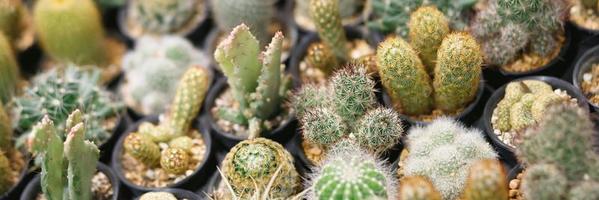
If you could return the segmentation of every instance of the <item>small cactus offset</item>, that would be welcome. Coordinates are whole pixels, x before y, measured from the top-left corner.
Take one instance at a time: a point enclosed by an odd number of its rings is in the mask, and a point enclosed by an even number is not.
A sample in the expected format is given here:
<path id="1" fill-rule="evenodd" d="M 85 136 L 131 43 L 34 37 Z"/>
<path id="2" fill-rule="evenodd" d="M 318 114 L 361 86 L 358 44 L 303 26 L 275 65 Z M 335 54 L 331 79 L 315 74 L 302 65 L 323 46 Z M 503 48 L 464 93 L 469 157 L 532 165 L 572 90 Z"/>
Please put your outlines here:
<path id="1" fill-rule="evenodd" d="M 341 19 L 338 0 L 310 0 L 310 14 L 313 22 L 315 23 L 317 31 L 320 37 L 324 44 L 331 48 L 334 53 L 340 61 L 344 62 L 348 60 L 349 54 L 347 46 L 347 39 L 343 27 Z"/>
<path id="2" fill-rule="evenodd" d="M 36 2 L 34 10 L 34 14 L 35 28 L 42 47 L 52 58 L 65 63 L 72 62 L 79 65 L 96 65 L 103 66 L 108 64 L 108 53 L 104 41 L 104 31 L 101 24 L 101 15 L 94 1 L 90 0 L 41 0 Z"/>
<path id="3" fill-rule="evenodd" d="M 185 172 L 188 168 L 190 157 L 187 151 L 183 149 L 178 148 L 174 148 L 170 147 L 172 148 L 165 149 L 160 157 L 160 165 L 166 172 L 174 174 L 181 174 Z"/>
<path id="4" fill-rule="evenodd" d="M 312 43 L 308 48 L 306 57 L 307 63 L 310 67 L 321 70 L 325 75 L 330 76 L 333 72 L 338 65 L 339 67 L 338 61 L 336 56 L 328 46 L 322 43 Z"/>
<path id="5" fill-rule="evenodd" d="M 222 170 L 224 177 L 231 186 L 236 195 L 241 198 L 248 198 L 257 190 L 264 191 L 267 189 L 269 198 L 280 199 L 288 198 L 297 193 L 300 185 L 300 178 L 293 164 L 293 157 L 279 144 L 273 141 L 262 138 L 256 138 L 243 141 L 239 143 L 230 150 L 223 161 Z M 272 188 L 265 188 L 270 184 Z"/>
<path id="6" fill-rule="evenodd" d="M 344 122 L 349 124 L 355 122 L 359 118 L 365 115 L 367 111 L 373 108 L 376 104 L 376 99 L 374 91 L 375 83 L 370 77 L 365 75 L 365 69 L 356 69 L 352 70 L 339 70 L 330 80 L 330 92 L 332 92 L 333 98 L 331 98 L 331 103 L 337 114 L 339 114 Z"/>
<path id="7" fill-rule="evenodd" d="M 494 160 L 481 160 L 473 164 L 470 168 L 468 178 L 463 196 L 463 199 L 468 200 L 504 200 L 508 199 L 508 189 L 507 176 L 500 161 Z"/>
<path id="8" fill-rule="evenodd" d="M 128 16 L 132 23 L 135 23 L 141 26 L 144 32 L 161 35 L 164 34 L 175 33 L 189 23 L 198 13 L 198 5 L 203 1 L 189 0 L 135 0 L 130 2 L 128 10 Z"/>
<path id="9" fill-rule="evenodd" d="M 408 26 L 409 28 L 409 36 L 412 47 L 418 52 L 423 63 L 426 67 L 429 74 L 433 72 L 434 67 L 437 62 L 437 51 L 444 40 L 445 36 L 449 34 L 450 30 L 447 18 L 434 6 L 427 6 L 419 8 L 411 14 Z"/>
<path id="10" fill-rule="evenodd" d="M 12 97 L 16 93 L 19 77 L 19 70 L 15 55 L 7 37 L 0 31 L 0 104 L 6 104 Z"/>
<path id="11" fill-rule="evenodd" d="M 269 27 L 275 16 L 275 6 L 276 0 L 241 0 L 243 1 L 235 0 L 210 0 L 214 14 L 214 18 L 217 26 L 223 32 L 229 32 L 231 31 L 240 24 L 246 24 L 260 42 L 260 46 L 268 44 L 269 36 Z"/>
<path id="12" fill-rule="evenodd" d="M 132 133 L 126 137 L 123 143 L 124 149 L 132 156 L 146 165 L 151 166 L 157 166 L 159 163 L 161 155 L 159 146 L 155 143 L 143 135 L 136 133 Z"/>
<path id="13" fill-rule="evenodd" d="M 403 200 L 441 200 L 441 194 L 436 190 L 431 182 L 427 179 L 421 176 L 410 176 L 406 177 L 403 177 L 400 181 L 399 194 L 399 198 Z"/>
<path id="14" fill-rule="evenodd" d="M 171 134 L 174 136 L 182 136 L 187 134 L 191 126 L 192 120 L 198 115 L 203 101 L 210 85 L 211 79 L 211 73 L 206 69 L 202 67 L 192 67 L 185 72 L 185 73 L 182 77 L 177 87 L 177 91 L 170 109 L 168 116 L 169 126 L 172 130 Z"/>

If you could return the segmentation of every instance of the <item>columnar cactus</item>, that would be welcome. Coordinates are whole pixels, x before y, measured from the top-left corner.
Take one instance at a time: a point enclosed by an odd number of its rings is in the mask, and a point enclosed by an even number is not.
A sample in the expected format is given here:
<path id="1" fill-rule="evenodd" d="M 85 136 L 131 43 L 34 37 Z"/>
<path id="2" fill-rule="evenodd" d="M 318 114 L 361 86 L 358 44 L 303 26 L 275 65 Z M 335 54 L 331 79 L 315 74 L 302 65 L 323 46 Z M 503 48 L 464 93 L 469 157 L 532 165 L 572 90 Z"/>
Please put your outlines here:
<path id="1" fill-rule="evenodd" d="M 409 132 L 407 142 L 407 147 L 409 154 L 405 160 L 404 173 L 407 176 L 422 176 L 428 178 L 442 195 L 443 199 L 455 199 L 459 197 L 464 189 L 467 181 L 468 170 L 475 162 L 485 159 L 495 159 L 497 155 L 483 137 L 481 131 L 474 129 L 467 129 L 457 122 L 447 118 L 441 118 L 436 120 L 426 127 L 418 127 L 412 128 Z"/>
<path id="2" fill-rule="evenodd" d="M 449 34 L 450 30 L 447 18 L 435 7 L 429 6 L 419 8 L 411 14 L 408 26 L 410 42 L 413 48 L 418 52 L 423 63 L 427 67 L 427 72 L 432 73 L 437 59 L 437 51 L 444 40 L 445 36 Z"/>
<path id="3" fill-rule="evenodd" d="M 224 119 L 238 124 L 247 125 L 249 121 L 257 120 L 260 123 L 253 123 L 261 126 L 261 121 L 269 119 L 281 111 L 281 103 L 285 98 L 290 85 L 290 76 L 284 75 L 281 71 L 281 52 L 283 37 L 282 33 L 278 32 L 267 47 L 265 51 L 261 53 L 259 43 L 250 31 L 248 26 L 241 24 L 235 28 L 225 40 L 220 43 L 214 54 L 216 60 L 226 76 L 235 101 L 239 106 L 239 108 L 228 108 L 222 107 L 218 108 L 220 117 Z M 258 127 L 250 127 L 249 130 L 258 130 Z"/>
<path id="4" fill-rule="evenodd" d="M 16 92 L 19 76 L 19 72 L 18 65 L 16 60 L 15 55 L 11 46 L 8 39 L 0 31 L 0 104 L 7 103 Z"/>
<path id="5" fill-rule="evenodd" d="M 436 190 L 431 182 L 427 179 L 423 177 L 419 176 L 410 176 L 408 177 L 404 177 L 400 179 L 399 195 L 399 199 L 406 200 L 441 200 L 441 194 Z"/>
<path id="6" fill-rule="evenodd" d="M 130 2 L 128 9 L 128 18 L 131 23 L 136 23 L 147 33 L 162 35 L 176 32 L 192 21 L 199 11 L 197 6 L 203 1 L 189 0 L 135 0 Z"/>
<path id="7" fill-rule="evenodd" d="M 269 27 L 275 15 L 275 6 L 276 0 L 211 0 L 212 9 L 214 12 L 214 18 L 219 29 L 223 32 L 229 33 L 240 24 L 246 24 L 260 42 L 260 46 L 268 45 L 269 35 Z"/>
<path id="8" fill-rule="evenodd" d="M 145 115 L 164 113 L 165 105 L 170 103 L 174 95 L 180 78 L 186 70 L 195 65 L 208 66 L 207 60 L 202 52 L 194 48 L 192 44 L 184 38 L 175 36 L 165 36 L 157 38 L 145 36 L 139 39 L 136 43 L 135 49 L 126 54 L 123 60 L 123 67 L 125 74 L 126 84 L 124 84 L 121 93 L 125 99 L 126 103 L 136 111 Z"/>
<path id="9" fill-rule="evenodd" d="M 508 199 L 508 185 L 505 171 L 501 163 L 497 160 L 481 160 L 473 164 L 470 168 L 465 190 L 463 195 L 463 199 L 468 200 L 504 200 Z"/>
<path id="10" fill-rule="evenodd" d="M 101 16 L 94 1 L 90 0 L 41 0 L 36 2 L 34 10 L 34 14 L 35 28 L 42 47 L 48 55 L 61 62 L 69 63 L 70 62 L 81 65 L 96 65 L 103 66 L 109 63 L 108 54 L 105 44 L 104 31 L 101 24 Z"/>
<path id="11" fill-rule="evenodd" d="M 347 40 L 339 12 L 339 5 L 338 0 L 310 0 L 310 14 L 313 22 L 315 23 L 317 31 L 321 39 L 325 45 L 332 49 L 337 58 L 343 62 L 347 61 L 349 56 L 349 52 L 347 46 Z"/>
<path id="12" fill-rule="evenodd" d="M 92 143 L 84 139 L 86 130 L 79 110 L 75 110 L 68 118 L 75 125 L 63 132 L 56 128 L 48 116 L 45 116 L 33 129 L 32 133 L 33 140 L 32 144 L 35 151 L 42 159 L 41 186 L 45 197 L 50 200 L 71 199 L 92 199 L 92 194 L 91 190 L 92 182 L 92 177 L 94 176 L 97 162 L 99 158 L 99 149 Z M 67 135 L 64 144 L 61 136 L 63 135 Z"/>
<path id="13" fill-rule="evenodd" d="M 24 95 L 15 98 L 13 112 L 17 114 L 18 118 L 15 129 L 25 133 L 29 132 L 34 125 L 46 115 L 54 122 L 55 120 L 57 128 L 62 129 L 66 126 L 64 123 L 70 113 L 77 109 L 85 111 L 86 126 L 85 137 L 90 140 L 99 145 L 109 138 L 113 127 L 107 127 L 105 124 L 106 120 L 117 117 L 117 115 L 123 111 L 123 105 L 112 97 L 106 90 L 97 85 L 100 78 L 100 71 L 94 69 L 87 71 L 79 67 L 72 65 L 68 65 L 63 67 L 46 72 L 35 77 L 30 86 L 25 89 Z"/>
<path id="14" fill-rule="evenodd" d="M 284 199 L 296 194 L 300 185 L 300 178 L 293 164 L 293 157 L 279 144 L 273 141 L 262 138 L 256 138 L 243 141 L 234 146 L 224 158 L 222 166 L 222 171 L 227 181 L 231 186 L 236 195 L 241 198 L 248 198 L 257 190 L 264 191 L 268 185 L 272 184 L 267 196 L 276 199 Z"/>
<path id="15" fill-rule="evenodd" d="M 307 63 L 310 67 L 321 70 L 325 75 L 330 76 L 333 72 L 336 67 L 339 66 L 337 58 L 330 48 L 326 45 L 322 43 L 312 43 L 308 48 L 306 58 Z"/>
<path id="16" fill-rule="evenodd" d="M 0 32 L 4 33 L 4 35 L 9 39 L 7 40 L 12 42 L 18 40 L 21 35 L 23 27 L 21 23 L 26 12 L 26 6 L 25 8 L 20 0 L 4 0 L 0 5 Z"/>

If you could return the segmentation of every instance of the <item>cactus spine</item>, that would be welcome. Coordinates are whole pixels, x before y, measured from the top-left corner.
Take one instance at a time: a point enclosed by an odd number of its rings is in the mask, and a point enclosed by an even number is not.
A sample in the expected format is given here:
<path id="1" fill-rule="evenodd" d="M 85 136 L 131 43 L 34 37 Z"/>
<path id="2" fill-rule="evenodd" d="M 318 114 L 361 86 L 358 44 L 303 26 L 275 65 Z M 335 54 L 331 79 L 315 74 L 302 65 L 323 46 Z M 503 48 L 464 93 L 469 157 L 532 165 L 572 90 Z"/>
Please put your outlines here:
<path id="1" fill-rule="evenodd" d="M 45 52 L 58 61 L 67 63 L 72 62 L 81 65 L 96 65 L 103 66 L 108 63 L 108 57 L 106 48 L 104 44 L 104 31 L 101 25 L 101 16 L 95 4 L 92 0 L 41 0 L 36 2 L 34 12 L 35 28 L 40 41 Z"/>
<path id="2" fill-rule="evenodd" d="M 189 23 L 198 12 L 198 4 L 203 1 L 187 0 L 135 0 L 131 2 L 128 10 L 129 16 L 128 14 L 129 19 L 143 27 L 144 31 L 149 33 L 162 35 L 176 32 Z"/>
<path id="3" fill-rule="evenodd" d="M 450 30 L 448 21 L 444 15 L 439 10 L 432 6 L 427 6 L 419 8 L 411 14 L 409 24 L 409 29 L 410 43 L 419 54 L 423 64 L 427 67 L 427 72 L 432 73 L 437 59 L 437 51 L 444 40 L 445 36 L 449 34 Z"/>
<path id="4" fill-rule="evenodd" d="M 275 15 L 275 7 L 276 0 L 246 0 L 242 1 L 234 0 L 211 0 L 212 8 L 214 12 L 214 18 L 219 29 L 223 32 L 230 32 L 236 27 L 241 24 L 246 24 L 259 41 L 262 46 L 268 43 L 269 35 L 269 27 Z"/>
<path id="5" fill-rule="evenodd" d="M 12 97 L 16 92 L 18 81 L 19 75 L 19 71 L 17 62 L 12 48 L 9 42 L 8 38 L 4 37 L 6 36 L 0 32 L 0 104 L 7 103 Z"/>
<path id="6" fill-rule="evenodd" d="M 324 44 L 331 48 L 339 60 L 344 61 L 348 61 L 349 52 L 347 46 L 347 40 L 344 29 L 342 24 L 341 19 L 339 8 L 339 4 L 338 0 L 310 0 L 310 14 L 313 22 L 315 23 L 317 31 L 320 37 Z"/>
<path id="7" fill-rule="evenodd" d="M 501 163 L 496 160 L 482 160 L 473 164 L 470 168 L 468 178 L 463 196 L 465 200 L 504 200 L 508 199 L 508 185 L 505 172 Z"/>
<path id="8" fill-rule="evenodd" d="M 399 193 L 400 199 L 405 200 L 441 200 L 441 194 L 436 190 L 431 182 L 425 178 L 420 176 L 408 176 L 410 177 L 405 177 L 400 180 L 400 189 Z"/>

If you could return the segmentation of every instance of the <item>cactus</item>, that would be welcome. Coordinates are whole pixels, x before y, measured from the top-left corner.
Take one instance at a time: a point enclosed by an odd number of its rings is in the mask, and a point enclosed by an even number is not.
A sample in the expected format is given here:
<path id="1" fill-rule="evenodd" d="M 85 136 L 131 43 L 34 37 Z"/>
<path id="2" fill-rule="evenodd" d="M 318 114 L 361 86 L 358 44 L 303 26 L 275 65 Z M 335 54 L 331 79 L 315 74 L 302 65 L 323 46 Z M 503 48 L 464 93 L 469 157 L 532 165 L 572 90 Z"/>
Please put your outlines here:
<path id="1" fill-rule="evenodd" d="M 4 105 L 0 105 L 0 152 L 3 152 L 9 155 L 15 151 L 15 149 L 13 143 L 13 131 L 11 125 L 11 121 L 8 115 L 4 109 Z"/>
<path id="2" fill-rule="evenodd" d="M 310 15 L 312 19 L 316 26 L 317 31 L 323 43 L 331 49 L 339 60 L 343 62 L 347 61 L 349 56 L 349 52 L 347 46 L 347 39 L 343 27 L 341 19 L 338 0 L 310 0 Z"/>
<path id="3" fill-rule="evenodd" d="M 214 54 L 216 61 L 218 62 L 226 77 L 234 99 L 240 108 L 228 108 L 220 107 L 218 113 L 220 117 L 227 120 L 238 124 L 247 125 L 249 121 L 259 121 L 255 125 L 260 125 L 261 121 L 269 119 L 276 115 L 281 109 L 281 103 L 285 98 L 288 88 L 289 90 L 290 77 L 282 74 L 280 65 L 281 61 L 281 52 L 283 36 L 280 32 L 276 34 L 264 52 L 260 53 L 260 48 L 259 43 L 251 33 L 246 25 L 243 24 L 236 27 L 226 39 L 220 43 Z M 256 130 L 255 128 L 250 127 L 249 130 Z"/>
<path id="4" fill-rule="evenodd" d="M 9 190 L 12 186 L 14 184 L 12 180 L 11 175 L 13 170 L 10 166 L 11 163 L 7 157 L 6 153 L 2 150 L 0 150 L 0 194 L 3 194 Z"/>
<path id="5" fill-rule="evenodd" d="M 19 70 L 15 55 L 12 49 L 8 39 L 0 31 L 0 104 L 4 104 L 8 102 L 16 92 L 19 76 Z"/>
<path id="6" fill-rule="evenodd" d="M 92 199 L 91 185 L 99 157 L 99 149 L 92 143 L 84 139 L 87 131 L 81 117 L 82 115 L 79 110 L 75 110 L 68 118 L 75 125 L 66 132 L 62 132 L 55 127 L 49 116 L 45 116 L 33 129 L 31 136 L 33 140 L 32 146 L 37 154 L 42 160 L 41 186 L 46 199 L 52 200 L 69 199 Z M 67 135 L 64 144 L 61 136 L 63 135 Z"/>
<path id="7" fill-rule="evenodd" d="M 419 176 L 408 176 L 410 177 L 405 177 L 400 180 L 400 189 L 399 193 L 400 199 L 405 200 L 441 200 L 441 194 L 437 191 L 435 189 L 433 185 L 430 181 L 423 177 Z"/>
<path id="8" fill-rule="evenodd" d="M 475 162 L 485 159 L 495 159 L 497 155 L 490 146 L 484 139 L 481 132 L 475 129 L 466 129 L 460 124 L 448 118 L 443 117 L 435 120 L 429 126 L 412 128 L 409 132 L 407 142 L 407 147 L 409 154 L 405 161 L 404 172 L 405 176 L 422 176 L 428 178 L 442 195 L 443 199 L 455 199 L 460 196 L 465 186 L 467 180 L 468 170 Z"/>
<path id="9" fill-rule="evenodd" d="M 307 199 L 395 199 L 395 182 L 387 168 L 372 156 L 361 151 L 359 147 L 351 143 L 343 143 L 334 147 L 331 151 L 322 167 L 317 169 L 313 175 L 312 181 L 311 185 L 313 189 Z"/>
<path id="10" fill-rule="evenodd" d="M 345 123 L 350 123 L 354 122 L 375 106 L 376 99 L 374 92 L 375 83 L 369 76 L 365 76 L 364 70 L 357 70 L 353 71 L 349 70 L 342 70 L 330 79 L 330 86 L 333 97 L 331 101 L 336 113 L 340 115 Z"/>
<path id="11" fill-rule="evenodd" d="M 190 157 L 187 151 L 179 148 L 174 148 L 170 147 L 163 151 L 161 156 L 160 157 L 160 162 L 161 168 L 165 170 L 166 172 L 174 174 L 181 174 L 185 172 L 188 168 Z"/>
<path id="12" fill-rule="evenodd" d="M 420 55 L 420 57 L 429 74 L 433 72 L 434 67 L 437 62 L 437 52 L 446 35 L 448 35 L 450 31 L 448 21 L 443 14 L 435 7 L 429 6 L 419 8 L 411 14 L 408 26 L 409 30 L 410 42 L 412 46 Z"/>
<path id="13" fill-rule="evenodd" d="M 501 162 L 494 160 L 482 160 L 476 162 L 470 167 L 467 181 L 463 196 L 465 200 L 504 200 L 508 199 L 508 189 L 507 176 Z"/>
<path id="14" fill-rule="evenodd" d="M 135 23 L 142 27 L 144 32 L 160 35 L 174 33 L 183 28 L 192 21 L 195 16 L 199 14 L 198 5 L 202 1 L 188 0 L 133 0 L 128 7 L 128 19 L 131 23 Z"/>
<path id="15" fill-rule="evenodd" d="M 524 174 L 523 181 L 521 186 L 521 190 L 525 199 L 532 200 L 556 200 L 563 199 L 567 191 L 567 177 L 565 177 L 555 165 L 547 164 L 538 164 L 540 165 L 535 165 L 527 169 Z"/>
<path id="16" fill-rule="evenodd" d="M 123 143 L 124 149 L 131 155 L 136 159 L 149 166 L 157 166 L 160 160 L 161 155 L 159 146 L 153 142 L 143 135 L 138 133 L 132 133 L 126 137 Z"/>
<path id="17" fill-rule="evenodd" d="M 260 42 L 260 46 L 268 45 L 269 34 L 268 30 L 271 23 L 275 16 L 275 6 L 276 0 L 246 0 L 242 1 L 234 0 L 211 0 L 212 9 L 214 12 L 214 17 L 217 27 L 223 32 L 230 32 L 236 27 L 241 24 L 246 24 Z"/>
<path id="18" fill-rule="evenodd" d="M 595 181 L 583 181 L 571 189 L 568 195 L 568 199 L 575 200 L 586 200 L 599 199 L 599 183 Z"/>
<path id="19" fill-rule="evenodd" d="M 234 192 L 241 198 L 249 198 L 246 195 L 254 193 L 256 189 L 263 191 L 267 185 L 271 185 L 268 196 L 272 198 L 279 199 L 287 198 L 295 194 L 298 190 L 300 182 L 300 178 L 293 164 L 293 157 L 279 144 L 273 141 L 262 138 L 257 138 L 243 141 L 234 146 L 224 158 L 222 166 L 223 174 L 227 181 L 232 187 Z M 270 178 L 278 174 L 272 181 Z"/>
<path id="20" fill-rule="evenodd" d="M 139 200 L 178 200 L 172 193 L 164 192 L 148 192 L 140 196 Z"/>
<path id="21" fill-rule="evenodd" d="M 354 133 L 355 138 L 358 144 L 361 144 L 368 149 L 389 149 L 393 147 L 397 141 L 396 134 L 400 133 L 404 132 L 401 122 L 397 113 L 392 110 L 383 108 L 376 108 L 368 111 L 362 118 L 358 120 L 357 125 L 354 129 L 356 129 Z M 389 134 L 394 132 L 395 134 Z"/>
<path id="22" fill-rule="evenodd" d="M 96 69 L 92 69 L 88 71 L 73 65 L 66 65 L 68 66 L 56 68 L 35 77 L 30 86 L 25 89 L 24 95 L 15 98 L 13 111 L 18 117 L 15 129 L 24 133 L 28 133 L 36 122 L 42 119 L 43 116 L 48 115 L 52 121 L 55 121 L 58 129 L 65 129 L 64 123 L 70 113 L 77 109 L 79 109 L 85 112 L 86 126 L 85 136 L 88 140 L 92 140 L 96 144 L 101 144 L 110 137 L 111 131 L 114 127 L 106 127 L 105 122 L 110 119 L 117 117 L 123 110 L 123 105 L 112 97 L 109 92 L 97 85 L 100 78 L 100 71 Z"/>
<path id="23" fill-rule="evenodd" d="M 34 10 L 34 14 L 35 28 L 42 47 L 48 55 L 57 60 L 64 63 L 72 62 L 79 65 L 96 65 L 103 66 L 108 64 L 108 53 L 104 41 L 104 31 L 101 24 L 101 16 L 93 0 L 41 0 L 36 2 Z"/>
<path id="24" fill-rule="evenodd" d="M 597 0 L 580 0 L 580 2 L 585 8 L 595 10 L 595 11 L 599 10 L 599 1 Z"/>
<path id="25" fill-rule="evenodd" d="M 123 60 L 123 66 L 126 81 L 121 92 L 128 105 L 136 111 L 147 115 L 163 113 L 166 104 L 170 103 L 175 95 L 177 85 L 180 78 L 186 70 L 193 66 L 208 66 L 205 56 L 199 50 L 195 49 L 191 43 L 182 37 L 172 36 L 164 36 L 159 38 L 147 37 L 142 37 L 137 42 L 134 50 L 126 54 Z"/>
<path id="26" fill-rule="evenodd" d="M 330 48 L 322 43 L 312 43 L 308 48 L 306 58 L 307 63 L 310 67 L 321 70 L 325 75 L 330 76 L 333 72 L 337 66 L 339 66 L 337 58 Z"/>
<path id="27" fill-rule="evenodd" d="M 24 26 L 21 24 L 27 13 L 27 8 L 23 6 L 21 0 L 4 0 L 0 5 L 0 32 L 4 33 L 8 41 L 14 44 L 21 36 Z"/>
<path id="28" fill-rule="evenodd" d="M 187 136 L 182 136 L 175 138 L 170 141 L 169 142 L 169 147 L 176 148 L 178 148 L 186 151 L 189 153 L 190 153 L 193 143 L 192 138 L 191 138 Z"/>
<path id="29" fill-rule="evenodd" d="M 389 38 L 380 44 L 377 50 L 377 64 L 381 78 L 381 82 L 391 98 L 396 107 L 400 107 L 403 112 L 407 114 L 413 115 L 429 113 L 432 109 L 433 103 L 432 99 L 433 91 L 432 84 L 425 68 L 419 58 L 417 54 L 407 42 L 399 38 Z"/>

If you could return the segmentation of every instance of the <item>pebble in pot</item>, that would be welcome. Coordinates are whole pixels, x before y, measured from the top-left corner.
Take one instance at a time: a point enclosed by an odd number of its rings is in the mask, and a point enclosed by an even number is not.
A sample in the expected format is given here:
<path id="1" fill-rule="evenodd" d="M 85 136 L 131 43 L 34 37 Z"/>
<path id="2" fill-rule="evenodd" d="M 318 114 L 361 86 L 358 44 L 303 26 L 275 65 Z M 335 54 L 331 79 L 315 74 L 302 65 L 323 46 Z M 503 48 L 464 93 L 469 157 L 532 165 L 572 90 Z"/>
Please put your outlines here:
<path id="1" fill-rule="evenodd" d="M 569 20 L 581 29 L 585 30 L 586 32 L 595 33 L 599 33 L 599 1 L 595 0 L 577 0 L 573 1 L 571 8 L 570 6 L 570 11 Z"/>
<path id="2" fill-rule="evenodd" d="M 4 109 L 2 105 L 0 105 L 0 197 L 6 197 L 10 198 L 14 190 L 18 183 L 22 180 L 25 173 L 27 169 L 27 164 L 24 155 L 17 149 L 15 147 L 13 143 L 13 131 L 11 127 L 11 123 L 10 119 Z"/>
<path id="3" fill-rule="evenodd" d="M 585 96 L 587 100 L 595 111 L 599 111 L 599 46 L 597 46 L 584 53 L 576 63 L 572 79 L 575 87 L 579 88 Z"/>
<path id="4" fill-rule="evenodd" d="M 202 199 L 200 196 L 192 192 L 185 190 L 173 188 L 169 188 L 171 189 L 168 189 L 156 191 L 146 193 L 140 196 L 137 200 L 198 200 Z"/>

